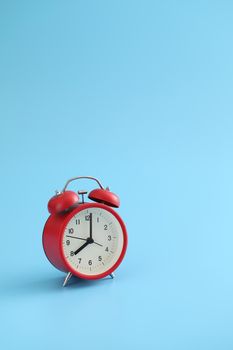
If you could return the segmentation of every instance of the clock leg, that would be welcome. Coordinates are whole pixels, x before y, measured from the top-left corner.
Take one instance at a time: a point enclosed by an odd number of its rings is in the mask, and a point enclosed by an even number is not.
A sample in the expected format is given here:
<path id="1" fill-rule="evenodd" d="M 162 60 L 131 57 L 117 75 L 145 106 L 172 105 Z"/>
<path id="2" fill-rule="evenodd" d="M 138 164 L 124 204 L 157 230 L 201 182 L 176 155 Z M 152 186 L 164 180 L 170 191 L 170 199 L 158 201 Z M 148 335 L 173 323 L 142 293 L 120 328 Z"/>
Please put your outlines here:
<path id="1" fill-rule="evenodd" d="M 63 287 L 65 287 L 72 276 L 72 273 L 70 272 L 68 273 L 67 274 L 63 283 Z"/>
<path id="2" fill-rule="evenodd" d="M 114 272 L 113 274 L 112 272 L 109 276 L 113 279 L 115 276 Z"/>

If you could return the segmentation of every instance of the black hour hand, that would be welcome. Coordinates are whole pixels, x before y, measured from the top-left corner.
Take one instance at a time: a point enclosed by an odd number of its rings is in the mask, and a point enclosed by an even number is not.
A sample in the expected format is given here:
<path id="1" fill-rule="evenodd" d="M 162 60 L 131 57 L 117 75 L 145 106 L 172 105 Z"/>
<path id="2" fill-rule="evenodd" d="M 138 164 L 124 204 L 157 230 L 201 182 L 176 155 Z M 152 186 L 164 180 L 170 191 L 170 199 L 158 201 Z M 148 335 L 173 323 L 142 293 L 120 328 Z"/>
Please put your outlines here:
<path id="1" fill-rule="evenodd" d="M 75 251 L 74 250 L 74 255 L 78 254 L 81 250 L 83 250 L 86 246 L 90 244 L 90 243 L 88 239 L 84 244 Z"/>

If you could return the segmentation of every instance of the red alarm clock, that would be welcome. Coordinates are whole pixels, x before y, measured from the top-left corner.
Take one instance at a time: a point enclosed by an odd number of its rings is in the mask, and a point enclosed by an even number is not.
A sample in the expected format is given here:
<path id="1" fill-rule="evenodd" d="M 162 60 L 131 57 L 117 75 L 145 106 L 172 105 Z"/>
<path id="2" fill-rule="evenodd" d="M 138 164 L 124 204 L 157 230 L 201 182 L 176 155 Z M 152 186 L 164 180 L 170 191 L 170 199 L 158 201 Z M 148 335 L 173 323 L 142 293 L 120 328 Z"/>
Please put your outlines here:
<path id="1" fill-rule="evenodd" d="M 127 247 L 127 232 L 125 224 L 117 212 L 112 207 L 118 208 L 120 204 L 119 198 L 115 193 L 110 192 L 109 188 L 104 188 L 98 179 L 88 176 L 80 176 L 68 180 L 61 193 L 57 192 L 55 196 L 50 199 L 48 203 L 48 210 L 50 215 L 45 225 L 43 233 L 43 245 L 45 253 L 49 261 L 58 269 L 68 273 L 62 286 L 65 286 L 72 275 L 85 279 L 99 279 L 109 275 L 113 278 L 115 269 L 119 266 L 125 255 Z M 87 191 L 78 191 L 78 193 L 66 190 L 69 183 L 79 179 L 88 179 L 96 181 L 100 187 L 93 190 L 87 196 L 93 202 L 84 202 L 84 196 Z M 79 201 L 79 195 L 83 197 Z"/>

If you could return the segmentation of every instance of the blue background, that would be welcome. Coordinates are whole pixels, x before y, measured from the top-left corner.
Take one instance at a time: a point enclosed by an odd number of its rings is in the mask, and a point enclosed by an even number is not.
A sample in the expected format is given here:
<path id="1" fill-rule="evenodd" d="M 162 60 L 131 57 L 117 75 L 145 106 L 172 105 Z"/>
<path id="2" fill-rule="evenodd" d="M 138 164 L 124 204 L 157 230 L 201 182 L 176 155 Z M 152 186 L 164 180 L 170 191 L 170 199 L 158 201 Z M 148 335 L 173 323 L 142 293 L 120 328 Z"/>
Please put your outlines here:
<path id="1" fill-rule="evenodd" d="M 233 106 L 232 102 L 233 80 L 233 6 L 231 1 L 9 1 L 0 3 L 0 104 L 1 180 L 1 240 L 0 345 L 2 349 L 62 349 L 66 348 L 89 349 L 130 349 L 227 350 L 233 348 L 233 289 L 232 266 L 233 225 L 232 221 L 233 175 Z M 61 189 L 68 178 L 82 174 L 96 176 L 120 196 L 122 204 L 119 212 L 127 224 L 129 236 L 129 245 L 126 258 L 116 272 L 116 279 L 91 282 L 73 280 L 67 289 L 61 287 L 64 275 L 49 264 L 44 255 L 41 242 L 43 226 L 47 217 L 47 202 L 56 189 Z M 84 181 L 70 187 L 76 190 L 93 188 L 93 184 Z"/>

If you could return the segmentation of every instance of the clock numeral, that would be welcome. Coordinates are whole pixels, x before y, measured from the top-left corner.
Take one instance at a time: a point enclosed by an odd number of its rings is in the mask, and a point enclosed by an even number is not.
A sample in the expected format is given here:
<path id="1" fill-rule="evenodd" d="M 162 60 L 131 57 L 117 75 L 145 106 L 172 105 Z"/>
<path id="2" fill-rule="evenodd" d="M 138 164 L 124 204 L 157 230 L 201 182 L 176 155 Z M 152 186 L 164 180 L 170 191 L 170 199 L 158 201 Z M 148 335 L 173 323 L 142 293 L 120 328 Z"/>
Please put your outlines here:
<path id="1" fill-rule="evenodd" d="M 78 258 L 79 265 L 81 262 L 82 258 Z"/>
<path id="2" fill-rule="evenodd" d="M 76 219 L 76 225 L 79 224 L 80 224 L 80 219 Z"/>
<path id="3" fill-rule="evenodd" d="M 104 230 L 108 230 L 108 225 L 105 224 L 104 226 Z"/>
<path id="4" fill-rule="evenodd" d="M 99 217 L 97 217 L 97 223 L 99 223 Z"/>
<path id="5" fill-rule="evenodd" d="M 70 251 L 70 256 L 74 256 L 74 251 Z"/>
<path id="6" fill-rule="evenodd" d="M 99 256 L 98 259 L 98 261 L 102 261 L 102 256 Z"/>
<path id="7" fill-rule="evenodd" d="M 66 245 L 70 245 L 70 240 L 66 240 Z"/>
<path id="8" fill-rule="evenodd" d="M 105 250 L 106 251 L 108 252 L 109 250 L 107 246 Z"/>
<path id="9" fill-rule="evenodd" d="M 74 229 L 72 228 L 71 228 L 67 231 L 71 234 L 74 233 Z"/>
<path id="10" fill-rule="evenodd" d="M 108 235 L 108 241 L 111 241 L 111 235 Z"/>
<path id="11" fill-rule="evenodd" d="M 86 221 L 89 221 L 90 217 L 89 215 L 86 215 L 85 218 Z"/>
<path id="12" fill-rule="evenodd" d="M 88 263 L 90 265 L 92 265 L 92 260 L 89 260 Z"/>

